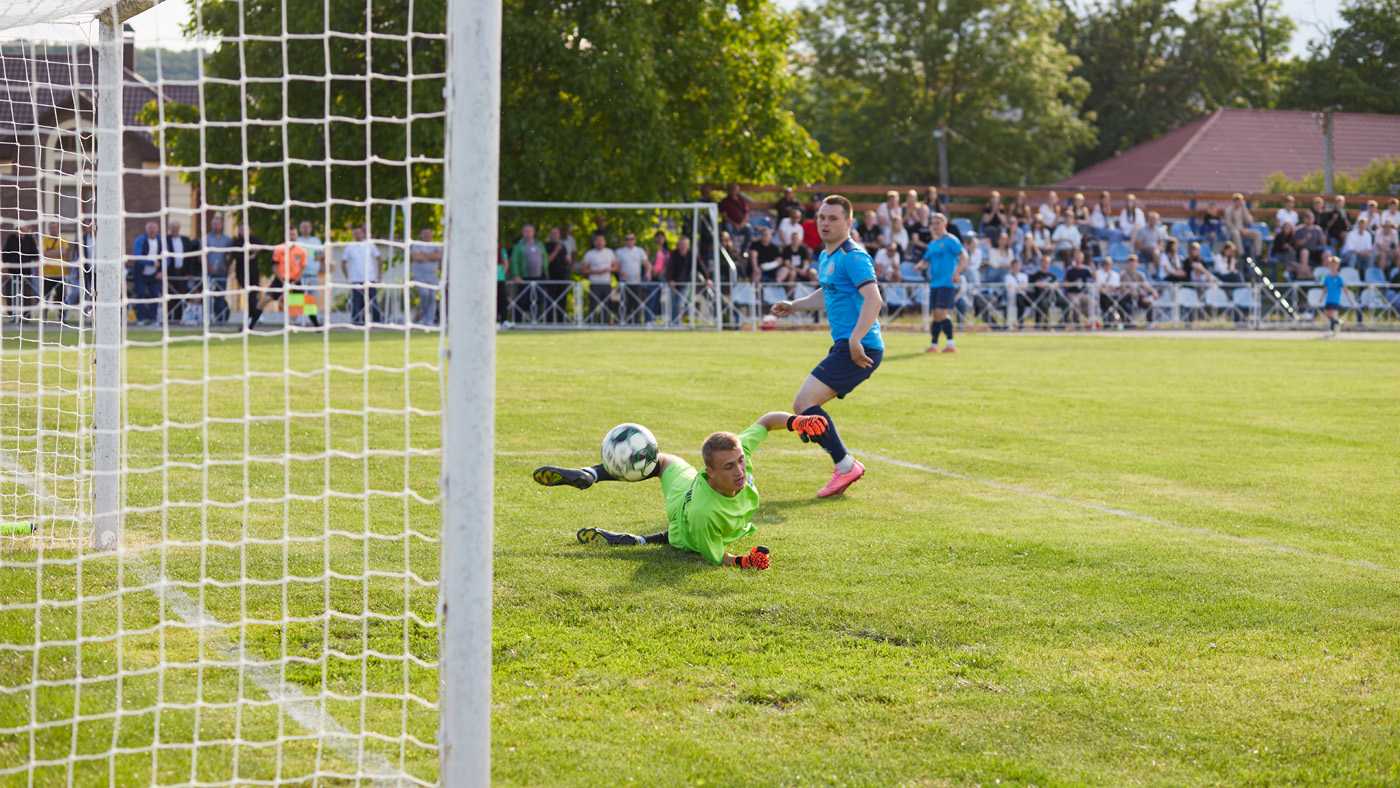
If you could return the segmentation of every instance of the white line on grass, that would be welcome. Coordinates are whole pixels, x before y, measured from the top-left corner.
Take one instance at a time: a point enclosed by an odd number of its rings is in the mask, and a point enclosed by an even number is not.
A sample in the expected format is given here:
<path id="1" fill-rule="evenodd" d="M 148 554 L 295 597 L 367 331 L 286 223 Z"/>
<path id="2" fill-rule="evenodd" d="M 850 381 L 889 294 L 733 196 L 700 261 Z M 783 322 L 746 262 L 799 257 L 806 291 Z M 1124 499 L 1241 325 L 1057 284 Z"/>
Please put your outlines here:
<path id="1" fill-rule="evenodd" d="M 1218 538 L 1239 544 L 1262 548 L 1276 552 L 1391 574 L 1398 573 L 1395 568 L 1362 559 L 1351 559 L 1312 551 L 1260 537 L 1234 535 L 1202 527 L 1187 525 L 1122 508 L 1045 492 L 1032 488 L 927 465 L 915 463 L 874 453 L 851 450 L 854 454 L 895 466 L 956 480 L 972 482 L 992 489 L 1084 509 L 1121 518 L 1201 536 Z"/>
<path id="2" fill-rule="evenodd" d="M 265 665 L 250 664 L 245 648 L 223 634 L 227 627 L 181 589 L 170 584 L 158 568 L 135 552 L 122 551 L 118 557 L 124 566 L 133 570 L 143 584 L 163 596 L 167 604 L 187 625 L 204 633 L 204 641 L 226 660 L 235 662 L 278 707 L 308 732 L 327 742 L 331 749 L 351 763 L 359 763 L 360 750 L 350 742 L 356 737 L 329 714 L 321 710 L 317 699 L 306 695 L 298 684 L 284 680 L 280 673 Z M 27 488 L 56 511 L 67 504 L 47 494 L 41 477 L 25 470 L 7 454 L 0 454 L 0 469 L 6 472 L 14 482 Z M 417 784 L 421 781 L 396 769 L 380 753 L 364 750 L 364 762 L 375 785 Z"/>

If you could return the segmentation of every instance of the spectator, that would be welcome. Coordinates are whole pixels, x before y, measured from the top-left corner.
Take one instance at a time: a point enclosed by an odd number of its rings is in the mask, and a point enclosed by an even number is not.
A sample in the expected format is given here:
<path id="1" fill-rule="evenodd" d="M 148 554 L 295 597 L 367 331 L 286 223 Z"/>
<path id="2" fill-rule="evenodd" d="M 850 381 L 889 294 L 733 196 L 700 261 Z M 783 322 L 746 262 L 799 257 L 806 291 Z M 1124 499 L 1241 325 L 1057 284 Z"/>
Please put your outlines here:
<path id="1" fill-rule="evenodd" d="M 1007 270 L 1004 280 L 1008 302 L 1015 301 L 1015 325 L 1019 328 L 1024 324 L 1026 315 L 1031 309 L 1029 276 L 1022 271 L 1022 265 L 1020 259 L 1012 259 Z"/>
<path id="2" fill-rule="evenodd" d="M 940 193 L 938 188 L 934 186 L 927 186 L 925 192 L 925 203 L 928 207 L 930 212 L 930 219 L 933 213 L 940 212 L 947 203 L 947 196 Z"/>
<path id="3" fill-rule="evenodd" d="M 286 295 L 296 287 L 305 268 L 308 256 L 306 249 L 297 243 L 297 229 L 289 226 L 285 242 L 276 246 L 272 253 L 274 272 L 272 283 L 259 299 L 256 310 L 251 313 L 248 327 L 250 331 L 254 330 L 261 315 L 271 303 L 279 303 L 285 317 L 288 313 Z M 283 324 L 290 325 L 289 318 Z"/>
<path id="4" fill-rule="evenodd" d="M 1129 255 L 1125 268 L 1120 277 L 1122 290 L 1120 303 L 1127 312 L 1129 321 L 1134 321 L 1138 310 L 1145 312 L 1147 325 L 1152 326 L 1153 308 L 1157 295 L 1148 278 L 1139 267 L 1139 258 L 1135 255 Z"/>
<path id="5" fill-rule="evenodd" d="M 786 217 L 790 215 L 795 211 L 800 220 L 802 206 L 796 199 L 793 187 L 785 187 L 783 191 L 783 195 L 778 199 L 774 207 L 777 217 Z"/>
<path id="6" fill-rule="evenodd" d="M 173 220 L 167 224 L 167 235 L 165 241 L 165 257 L 162 272 L 166 281 L 167 307 L 167 318 L 172 322 L 179 322 L 183 320 L 187 300 L 185 296 L 194 291 L 196 282 L 200 276 L 194 256 L 197 251 L 196 244 L 188 237 L 181 233 L 181 223 Z"/>
<path id="7" fill-rule="evenodd" d="M 1217 209 L 1212 206 L 1203 206 L 1196 215 L 1191 218 L 1188 224 L 1192 233 L 1211 243 L 1219 239 L 1222 233 L 1222 227 L 1218 215 Z"/>
<path id="8" fill-rule="evenodd" d="M 1184 283 L 1189 281 L 1189 264 L 1183 264 L 1179 252 L 1178 243 L 1175 238 L 1169 238 L 1163 251 L 1158 257 L 1161 280 L 1172 283 Z M 1192 243 L 1194 253 L 1199 257 L 1201 252 L 1199 244 Z"/>
<path id="9" fill-rule="evenodd" d="M 996 281 L 996 277 L 1010 270 L 1012 262 L 1018 258 L 1011 246 L 1011 238 L 1009 234 L 1003 232 L 996 240 L 987 259 L 987 266 L 996 273 L 992 281 Z"/>
<path id="10" fill-rule="evenodd" d="M 718 205 L 718 209 L 724 220 L 724 229 L 728 230 L 741 246 L 746 246 L 750 236 L 749 224 L 750 212 L 750 201 L 741 191 L 738 183 L 731 183 L 728 188 L 728 192 Z"/>
<path id="11" fill-rule="evenodd" d="M 1400 264 L 1400 230 L 1397 230 L 1397 221 L 1387 218 L 1383 215 L 1381 228 L 1374 236 L 1375 263 L 1383 269 Z"/>
<path id="12" fill-rule="evenodd" d="M 1036 253 L 1033 258 L 1036 263 L 1035 270 L 1028 276 L 1030 309 L 1033 313 L 1037 328 L 1043 328 L 1048 320 L 1052 306 L 1058 302 L 1058 280 L 1050 268 L 1050 258 L 1047 254 Z"/>
<path id="13" fill-rule="evenodd" d="M 690 290 L 693 280 L 698 282 L 702 287 L 709 285 L 702 272 L 697 271 L 693 263 L 689 237 L 682 235 L 678 239 L 675 249 L 669 257 L 666 277 L 671 295 L 671 324 L 678 324 L 680 315 L 686 311 L 689 301 L 686 295 Z M 720 242 L 726 241 L 722 234 Z M 728 242 L 733 243 L 732 235 Z"/>
<path id="14" fill-rule="evenodd" d="M 1113 215 L 1110 192 L 1102 191 L 1097 201 L 1090 212 L 1090 220 L 1089 224 L 1091 236 L 1097 239 L 1107 239 L 1111 228 Z"/>
<path id="15" fill-rule="evenodd" d="M 592 248 L 585 252 L 580 262 L 580 272 L 588 278 L 590 299 L 588 312 L 590 319 L 597 319 L 603 322 L 611 322 L 612 314 L 612 277 L 620 268 L 616 254 L 606 246 L 606 236 L 596 233 L 592 238 Z M 688 248 L 685 264 L 690 265 Z"/>
<path id="16" fill-rule="evenodd" d="M 1283 206 L 1276 212 L 1275 219 L 1275 225 L 1276 229 L 1281 229 L 1285 224 L 1290 225 L 1296 228 L 1299 222 L 1299 217 L 1295 207 L 1295 200 L 1293 195 L 1287 195 L 1284 199 Z"/>
<path id="17" fill-rule="evenodd" d="M 320 281 L 321 272 L 325 269 L 325 244 L 315 233 L 312 222 L 304 220 L 298 224 L 297 243 L 307 251 L 306 265 L 302 272 L 300 290 L 305 296 L 303 314 L 298 322 L 303 325 L 308 322 L 320 326 L 319 316 L 322 306 L 327 302 Z"/>
<path id="18" fill-rule="evenodd" d="M 1134 194 L 1127 194 L 1126 203 L 1118 218 L 1118 230 L 1124 238 L 1132 238 L 1138 229 L 1146 225 L 1146 217 L 1143 211 L 1138 205 Z"/>
<path id="19" fill-rule="evenodd" d="M 543 287 L 546 299 L 544 319 L 548 322 L 563 322 L 567 321 L 566 298 L 569 290 L 573 261 L 563 234 L 567 228 L 552 227 L 545 242 L 545 249 L 547 261 L 546 272 L 547 279 Z M 664 247 L 664 234 L 657 233 L 661 239 L 660 246 Z"/>
<path id="20" fill-rule="evenodd" d="M 1324 230 L 1315 222 L 1315 217 L 1312 211 L 1306 209 L 1302 214 L 1303 224 L 1294 231 L 1294 247 L 1297 252 L 1297 259 L 1295 264 L 1289 266 L 1286 270 L 1289 276 L 1296 281 L 1307 281 L 1313 279 L 1312 264 L 1326 248 L 1326 238 Z"/>
<path id="21" fill-rule="evenodd" d="M 739 251 L 730 234 L 726 232 L 721 232 L 721 247 L 735 263 L 739 280 L 759 283 L 759 273 L 757 268 L 753 263 L 749 255 L 744 254 Z M 679 252 L 673 251 L 668 257 L 668 266 L 672 257 Z"/>
<path id="22" fill-rule="evenodd" d="M 496 265 L 496 321 L 499 327 L 505 325 L 505 315 L 507 295 L 507 272 L 509 264 L 509 253 L 503 244 L 498 251 Z"/>
<path id="23" fill-rule="evenodd" d="M 256 236 L 240 229 L 239 234 L 231 239 L 227 258 L 230 274 L 237 278 L 243 293 L 245 308 L 245 319 L 251 319 L 258 310 L 261 290 L 261 273 L 265 266 L 267 251 L 262 245 L 262 240 Z"/>
<path id="24" fill-rule="evenodd" d="M 577 242 L 574 236 L 573 225 L 569 224 L 563 224 L 561 232 L 561 241 L 565 248 L 568 259 L 572 261 L 577 258 L 578 249 Z"/>
<path id="25" fill-rule="evenodd" d="M 1063 216 L 1063 221 L 1055 229 L 1051 236 L 1051 240 L 1054 245 L 1056 256 L 1063 261 L 1069 260 L 1072 253 L 1080 249 L 1083 239 L 1072 216 Z"/>
<path id="26" fill-rule="evenodd" d="M 1295 247 L 1296 241 L 1296 233 L 1294 224 L 1285 222 L 1279 226 L 1272 241 L 1269 258 L 1274 264 L 1281 264 L 1286 267 L 1292 267 L 1296 262 L 1298 253 Z M 1278 278 L 1275 272 L 1274 279 Z"/>
<path id="27" fill-rule="evenodd" d="M 135 239 L 133 246 L 132 275 L 132 297 L 138 302 L 135 307 L 137 324 L 147 326 L 157 324 L 161 310 L 159 304 L 161 293 L 160 283 L 162 259 L 165 253 L 165 238 L 161 235 L 158 221 L 147 221 L 145 227 L 145 233 Z"/>
<path id="28" fill-rule="evenodd" d="M 800 231 L 795 230 L 788 236 L 786 244 L 781 248 L 780 259 L 782 263 L 778 277 L 778 282 L 816 282 L 816 272 L 811 266 L 812 253 L 803 243 Z"/>
<path id="29" fill-rule="evenodd" d="M 640 312 L 644 322 L 650 322 L 653 317 L 649 311 L 649 292 L 651 288 L 651 270 L 647 263 L 647 255 L 645 250 L 637 246 L 636 234 L 628 232 L 624 237 L 624 244 L 614 252 L 617 262 L 617 269 L 622 308 L 622 322 L 629 322 L 632 317 Z"/>
<path id="30" fill-rule="evenodd" d="M 82 220 L 79 230 L 78 243 L 74 245 L 72 256 L 73 263 L 70 267 L 66 279 L 68 287 L 63 302 L 71 307 L 84 303 L 84 293 L 88 303 L 84 305 L 82 310 L 85 315 L 91 315 L 91 301 L 95 298 L 93 261 L 96 249 L 95 220 L 89 216 Z"/>
<path id="31" fill-rule="evenodd" d="M 669 241 L 664 231 L 658 230 L 653 234 L 653 242 L 655 250 L 651 255 L 650 265 L 651 269 L 651 279 L 656 282 L 664 281 L 665 273 L 665 268 L 670 251 Z M 738 261 L 731 256 L 731 261 L 737 265 Z"/>
<path id="32" fill-rule="evenodd" d="M 377 284 L 380 278 L 379 263 L 381 254 L 377 246 L 367 239 L 367 226 L 358 225 L 352 228 L 352 242 L 344 246 L 341 255 L 342 278 L 346 281 L 350 289 L 350 312 L 351 322 L 356 325 L 366 325 L 366 311 L 370 312 L 368 318 L 369 326 L 381 322 L 382 318 L 377 301 Z"/>
<path id="33" fill-rule="evenodd" d="M 1065 288 L 1069 309 L 1069 320 L 1082 328 L 1092 327 L 1093 311 L 1092 293 L 1089 286 L 1094 279 L 1094 273 L 1086 266 L 1083 251 L 1075 248 L 1070 257 L 1070 266 L 1065 274 Z"/>
<path id="34" fill-rule="evenodd" d="M 875 250 L 879 248 L 882 228 L 878 220 L 878 216 L 876 210 L 866 210 L 862 221 L 858 229 L 858 235 L 861 242 L 868 250 Z"/>
<path id="35" fill-rule="evenodd" d="M 781 251 L 779 245 L 773 242 L 772 230 L 768 228 L 761 228 L 759 240 L 754 242 L 749 248 L 749 255 L 753 268 L 758 271 L 761 281 L 767 283 L 776 282 L 781 263 Z"/>
<path id="36" fill-rule="evenodd" d="M 41 303 L 62 303 L 64 279 L 71 251 L 69 242 L 62 237 L 62 230 L 58 222 L 51 222 L 46 233 L 41 236 L 41 264 L 42 282 Z"/>
<path id="37" fill-rule="evenodd" d="M 1148 212 L 1147 223 L 1141 227 L 1130 237 L 1134 251 L 1141 257 L 1151 259 L 1157 255 L 1161 244 L 1167 235 L 1165 228 L 1160 223 L 1160 216 L 1156 211 Z"/>
<path id="38" fill-rule="evenodd" d="M 521 236 L 513 246 L 510 255 L 510 266 L 508 290 L 511 320 L 520 323 L 536 322 L 544 308 L 545 295 L 540 289 L 540 283 L 547 277 L 548 255 L 545 245 L 537 239 L 535 225 L 527 223 L 522 226 Z M 595 235 L 604 235 L 600 232 Z"/>
<path id="39" fill-rule="evenodd" d="M 1344 243 L 1347 232 L 1352 228 L 1345 206 L 1345 196 L 1337 195 L 1334 199 L 1331 209 L 1322 214 L 1318 220 L 1328 239 L 1329 244 L 1338 248 Z"/>
<path id="40" fill-rule="evenodd" d="M 1050 191 L 1046 202 L 1042 203 L 1039 207 L 1038 216 L 1041 222 L 1047 227 L 1054 227 L 1058 221 L 1061 211 L 1059 204 L 1058 196 L 1055 191 Z"/>
<path id="41" fill-rule="evenodd" d="M 900 264 L 902 260 L 902 254 L 896 244 L 890 243 L 876 251 L 874 258 L 874 266 L 877 280 L 883 283 L 888 282 L 901 282 L 900 269 Z"/>
<path id="42" fill-rule="evenodd" d="M 1007 219 L 1018 219 L 1026 222 L 1030 221 L 1034 214 L 1034 210 L 1030 203 L 1025 191 L 1018 191 L 1010 207 L 1006 210 Z"/>
<path id="43" fill-rule="evenodd" d="M 1381 213 L 1376 200 L 1368 200 L 1364 209 L 1358 213 L 1357 222 L 1365 218 L 1367 227 L 1373 232 L 1375 228 L 1380 227 Z"/>
<path id="44" fill-rule="evenodd" d="M 418 240 L 410 246 L 411 278 L 418 296 L 418 303 L 413 323 L 424 326 L 438 326 L 438 288 L 443 257 L 443 244 L 434 241 L 432 227 L 422 227 L 419 232 Z M 551 230 L 555 248 L 562 256 L 563 246 L 558 241 L 558 230 Z M 308 248 L 308 267 L 314 255 Z M 314 313 L 311 317 L 314 325 L 320 325 Z M 307 274 L 303 270 L 303 283 Z"/>
<path id="45" fill-rule="evenodd" d="M 898 246 L 902 254 L 907 254 L 910 244 L 910 238 L 909 233 L 904 229 L 902 218 L 894 218 L 891 222 L 890 226 L 882 237 L 882 247 L 892 243 Z"/>
<path id="46" fill-rule="evenodd" d="M 921 258 L 932 238 L 932 231 L 929 225 L 930 216 L 928 204 L 920 203 L 916 208 L 912 218 L 906 221 L 905 228 L 909 235 L 910 241 L 909 246 L 905 251 L 905 260 L 917 260 Z"/>
<path id="47" fill-rule="evenodd" d="M 1238 253 L 1235 244 L 1231 241 L 1227 241 L 1215 256 L 1213 267 L 1215 276 L 1219 281 L 1227 283 L 1237 283 L 1243 281 L 1238 259 Z"/>
<path id="48" fill-rule="evenodd" d="M 1088 205 L 1086 204 L 1084 195 L 1081 193 L 1075 193 L 1069 208 L 1070 212 L 1081 227 L 1089 227 L 1090 225 L 1092 214 Z"/>
<path id="49" fill-rule="evenodd" d="M 789 215 L 783 217 L 778 226 L 776 240 L 781 244 L 787 243 L 791 235 L 795 232 L 799 235 L 799 243 L 802 232 L 802 219 L 800 210 L 795 208 L 790 211 Z"/>
<path id="50" fill-rule="evenodd" d="M 1038 216 L 1033 221 L 1030 229 L 1027 233 L 1023 247 L 1024 255 L 1033 260 L 1039 255 L 1050 255 L 1054 249 L 1051 232 Z"/>
<path id="51" fill-rule="evenodd" d="M 907 226 L 920 204 L 917 190 L 913 189 L 907 190 L 902 208 L 902 218 L 905 222 Z"/>
<path id="52" fill-rule="evenodd" d="M 203 254 L 203 264 L 207 279 L 207 290 L 203 308 L 209 316 L 211 323 L 220 324 L 227 322 L 229 318 L 229 308 L 227 297 L 229 278 L 229 251 L 233 245 L 232 239 L 224 232 L 224 220 L 222 214 L 215 213 L 211 218 L 201 246 Z"/>
<path id="53" fill-rule="evenodd" d="M 803 232 L 803 243 L 810 249 L 819 249 L 823 246 L 815 219 L 815 210 L 809 210 L 804 213 L 804 217 L 802 226 Z"/>
<path id="54" fill-rule="evenodd" d="M 1386 210 L 1382 212 L 1380 222 L 1377 226 L 1384 227 L 1387 222 L 1391 224 L 1395 227 L 1400 228 L 1400 198 L 1391 198 L 1388 202 Z"/>
<path id="55" fill-rule="evenodd" d="M 1187 257 L 1183 262 L 1183 268 L 1190 282 L 1204 283 L 1214 281 L 1213 277 L 1210 272 L 1202 255 L 1202 250 L 1199 242 L 1192 242 L 1189 248 Z"/>
<path id="56" fill-rule="evenodd" d="M 1261 253 L 1262 235 L 1253 227 L 1254 219 L 1241 193 L 1234 193 L 1230 205 L 1225 209 L 1223 221 L 1226 236 L 1233 245 L 1248 255 L 1257 255 Z"/>
<path id="57" fill-rule="evenodd" d="M 894 219 L 902 219 L 903 215 L 899 200 L 899 195 L 897 191 L 891 190 L 886 193 L 886 200 L 877 208 L 877 219 L 882 229 L 889 229 Z"/>
<path id="58" fill-rule="evenodd" d="M 1102 327 L 1104 321 L 1114 322 L 1121 327 L 1124 321 L 1124 314 L 1120 301 L 1121 277 L 1113 267 L 1113 261 L 1105 257 L 1100 263 L 1100 268 L 1093 274 L 1098 294 L 1098 307 L 1102 320 L 1096 321 L 1096 326 Z"/>
<path id="59" fill-rule="evenodd" d="M 1368 222 L 1366 218 L 1360 216 L 1356 221 L 1354 226 L 1346 235 L 1341 252 L 1343 265 L 1352 267 L 1364 272 L 1365 268 L 1373 262 L 1374 256 L 1374 243 L 1368 227 Z"/>
<path id="60" fill-rule="evenodd" d="M 990 193 L 987 201 L 982 211 L 979 230 L 982 235 L 989 238 L 999 233 L 1006 224 L 1006 218 L 1001 201 L 1000 192 L 994 190 Z"/>

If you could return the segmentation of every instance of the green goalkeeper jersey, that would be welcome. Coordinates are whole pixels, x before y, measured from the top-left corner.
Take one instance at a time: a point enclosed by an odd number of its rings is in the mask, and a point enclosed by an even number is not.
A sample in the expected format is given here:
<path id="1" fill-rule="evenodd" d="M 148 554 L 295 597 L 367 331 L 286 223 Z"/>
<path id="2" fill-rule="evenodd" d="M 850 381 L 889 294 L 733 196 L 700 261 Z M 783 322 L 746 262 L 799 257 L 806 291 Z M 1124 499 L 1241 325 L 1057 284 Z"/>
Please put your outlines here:
<path id="1" fill-rule="evenodd" d="M 708 484 L 707 475 L 684 462 L 669 464 L 661 478 L 668 522 L 668 541 L 672 546 L 697 552 L 713 564 L 721 564 L 728 545 L 755 532 L 752 519 L 759 507 L 759 493 L 756 485 L 751 454 L 767 437 L 769 431 L 757 422 L 739 434 L 747 475 L 745 486 L 733 497 L 721 495 Z"/>

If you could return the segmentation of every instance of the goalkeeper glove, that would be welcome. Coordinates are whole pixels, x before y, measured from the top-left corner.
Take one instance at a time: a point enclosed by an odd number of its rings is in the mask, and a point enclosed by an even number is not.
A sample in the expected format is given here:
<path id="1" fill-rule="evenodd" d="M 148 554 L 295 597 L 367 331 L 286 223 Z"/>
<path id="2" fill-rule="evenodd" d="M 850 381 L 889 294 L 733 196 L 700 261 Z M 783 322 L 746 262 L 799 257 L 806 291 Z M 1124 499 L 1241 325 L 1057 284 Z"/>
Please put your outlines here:
<path id="1" fill-rule="evenodd" d="M 768 548 L 761 546 L 756 546 L 746 555 L 738 556 L 735 562 L 738 567 L 742 569 L 752 569 L 763 570 L 769 568 L 770 564 L 769 552 Z"/>
<path id="2" fill-rule="evenodd" d="M 793 415 L 788 418 L 787 423 L 788 430 L 797 432 L 804 440 L 824 434 L 829 426 L 826 418 L 820 415 Z"/>

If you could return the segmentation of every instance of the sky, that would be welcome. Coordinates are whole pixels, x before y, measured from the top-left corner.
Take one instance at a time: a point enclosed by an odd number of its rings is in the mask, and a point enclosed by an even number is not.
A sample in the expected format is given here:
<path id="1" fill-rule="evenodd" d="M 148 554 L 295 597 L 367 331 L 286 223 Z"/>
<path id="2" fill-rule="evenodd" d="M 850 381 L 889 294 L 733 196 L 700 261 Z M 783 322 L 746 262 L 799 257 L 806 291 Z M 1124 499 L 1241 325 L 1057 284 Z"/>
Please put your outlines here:
<path id="1" fill-rule="evenodd" d="M 134 30 L 139 46 L 150 46 L 163 43 L 168 46 L 182 40 L 181 27 L 190 14 L 190 0 L 165 0 L 153 8 L 128 20 Z M 1296 55 L 1305 55 L 1308 42 L 1321 36 L 1321 31 L 1340 24 L 1339 8 L 1341 0 L 1281 0 L 1282 9 L 1294 19 L 1297 27 L 1290 50 Z M 1175 0 L 1182 13 L 1189 13 L 1195 0 Z M 775 0 L 783 8 L 793 8 L 802 4 L 804 0 Z"/>

